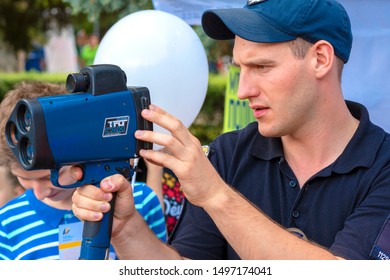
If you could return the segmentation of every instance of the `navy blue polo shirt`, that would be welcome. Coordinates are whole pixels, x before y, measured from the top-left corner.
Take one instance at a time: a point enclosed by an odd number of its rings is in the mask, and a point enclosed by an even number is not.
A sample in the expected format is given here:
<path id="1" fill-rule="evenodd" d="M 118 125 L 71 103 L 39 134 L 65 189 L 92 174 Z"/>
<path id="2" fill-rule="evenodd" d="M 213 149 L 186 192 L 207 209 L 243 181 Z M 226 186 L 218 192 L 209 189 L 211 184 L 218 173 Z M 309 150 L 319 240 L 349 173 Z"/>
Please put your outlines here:
<path id="1" fill-rule="evenodd" d="M 284 227 L 300 233 L 310 240 L 328 249 L 335 254 L 346 259 L 370 259 L 370 253 L 390 212 L 390 147 L 389 134 L 379 127 L 371 123 L 366 108 L 358 103 L 346 101 L 350 111 L 360 122 L 357 131 L 339 158 L 332 164 L 311 177 L 303 186 L 299 186 L 297 179 L 284 157 L 280 138 L 264 138 L 258 131 L 257 123 L 252 123 L 242 130 L 227 133 L 220 136 L 211 143 L 209 157 L 212 163 L 226 183 L 234 187 L 272 219 Z M 182 256 L 194 259 L 240 259 L 224 238 L 206 212 L 186 201 L 182 214 L 169 242 Z M 246 230 L 244 224 L 242 230 Z"/>

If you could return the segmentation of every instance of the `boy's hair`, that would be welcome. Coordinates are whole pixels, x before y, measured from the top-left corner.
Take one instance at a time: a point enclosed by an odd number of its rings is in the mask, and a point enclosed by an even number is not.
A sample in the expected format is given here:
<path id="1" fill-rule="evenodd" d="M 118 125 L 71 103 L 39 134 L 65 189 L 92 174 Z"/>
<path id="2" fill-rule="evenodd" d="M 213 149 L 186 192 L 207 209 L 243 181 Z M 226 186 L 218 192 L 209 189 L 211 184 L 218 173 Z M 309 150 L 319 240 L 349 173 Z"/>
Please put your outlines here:
<path id="1" fill-rule="evenodd" d="M 0 161 L 0 165 L 10 168 L 14 163 L 18 163 L 13 153 L 9 147 L 6 140 L 5 135 L 5 127 L 6 123 L 14 108 L 16 104 L 19 100 L 24 99 L 36 98 L 44 96 L 50 96 L 62 94 L 65 94 L 67 91 L 64 85 L 60 84 L 49 83 L 32 81 L 33 82 L 22 82 L 18 84 L 11 90 L 6 94 L 4 98 L 0 104 L 0 155 L 1 153 Z"/>

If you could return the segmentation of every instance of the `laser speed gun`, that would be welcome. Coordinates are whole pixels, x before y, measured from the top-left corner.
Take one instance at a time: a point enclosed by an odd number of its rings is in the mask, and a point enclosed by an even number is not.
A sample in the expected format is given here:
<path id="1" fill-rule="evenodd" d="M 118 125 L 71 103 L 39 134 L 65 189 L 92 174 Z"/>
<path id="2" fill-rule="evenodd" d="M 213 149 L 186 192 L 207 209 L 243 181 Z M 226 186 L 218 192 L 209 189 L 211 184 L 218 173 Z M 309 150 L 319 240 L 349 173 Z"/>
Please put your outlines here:
<path id="1" fill-rule="evenodd" d="M 70 93 L 62 95 L 41 97 L 33 99 L 23 99 L 18 101 L 6 124 L 5 133 L 8 145 L 12 150 L 21 166 L 26 170 L 50 169 L 52 185 L 64 188 L 73 188 L 87 184 L 93 184 L 99 187 L 100 181 L 107 176 L 119 173 L 129 179 L 135 173 L 129 162 L 130 158 L 136 158 L 140 149 L 152 149 L 152 143 L 140 141 L 134 137 L 134 133 L 137 129 L 146 130 L 153 130 L 152 124 L 141 117 L 141 111 L 149 107 L 150 101 L 149 90 L 145 87 L 127 87 L 126 82 L 126 75 L 117 65 L 102 64 L 85 67 L 78 73 L 69 74 L 66 81 L 67 88 Z M 110 245 L 113 213 L 109 211 L 100 222 L 85 222 L 83 232 L 83 238 L 81 246 L 80 259 L 98 260 L 107 258 Z M 59 181 L 59 170 L 66 165 L 79 165 L 83 170 L 83 178 L 69 185 L 61 185 Z M 115 194 L 110 208 L 114 210 Z"/>

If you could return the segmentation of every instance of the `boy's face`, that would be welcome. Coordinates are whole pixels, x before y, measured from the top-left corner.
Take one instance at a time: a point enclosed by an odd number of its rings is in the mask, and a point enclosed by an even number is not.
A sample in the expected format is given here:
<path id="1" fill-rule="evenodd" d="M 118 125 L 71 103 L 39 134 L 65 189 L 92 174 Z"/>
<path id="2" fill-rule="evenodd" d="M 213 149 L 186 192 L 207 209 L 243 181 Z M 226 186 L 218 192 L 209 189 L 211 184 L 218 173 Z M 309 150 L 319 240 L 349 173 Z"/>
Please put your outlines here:
<path id="1" fill-rule="evenodd" d="M 12 173 L 17 177 L 21 185 L 26 189 L 33 189 L 36 198 L 40 200 L 46 204 L 59 209 L 71 209 L 72 201 L 72 195 L 75 189 L 68 189 L 56 187 L 51 183 L 50 176 L 50 170 L 35 170 L 27 171 L 17 164 L 13 164 L 11 168 Z M 74 182 L 71 175 L 70 171 L 70 167 L 63 167 L 60 172 L 60 178 L 61 184 L 66 185 Z"/>

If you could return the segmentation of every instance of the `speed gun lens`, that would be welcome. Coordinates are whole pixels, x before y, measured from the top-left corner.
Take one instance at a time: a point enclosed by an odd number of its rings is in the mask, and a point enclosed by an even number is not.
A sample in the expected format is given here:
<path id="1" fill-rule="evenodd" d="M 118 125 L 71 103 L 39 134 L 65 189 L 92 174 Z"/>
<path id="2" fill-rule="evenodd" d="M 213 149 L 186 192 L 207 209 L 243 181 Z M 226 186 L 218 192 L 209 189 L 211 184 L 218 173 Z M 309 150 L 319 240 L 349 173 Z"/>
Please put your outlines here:
<path id="1" fill-rule="evenodd" d="M 25 105 L 21 105 L 18 110 L 18 114 L 19 127 L 25 132 L 26 132 L 30 131 L 31 127 L 31 120 L 32 122 L 31 114 L 30 110 Z"/>

